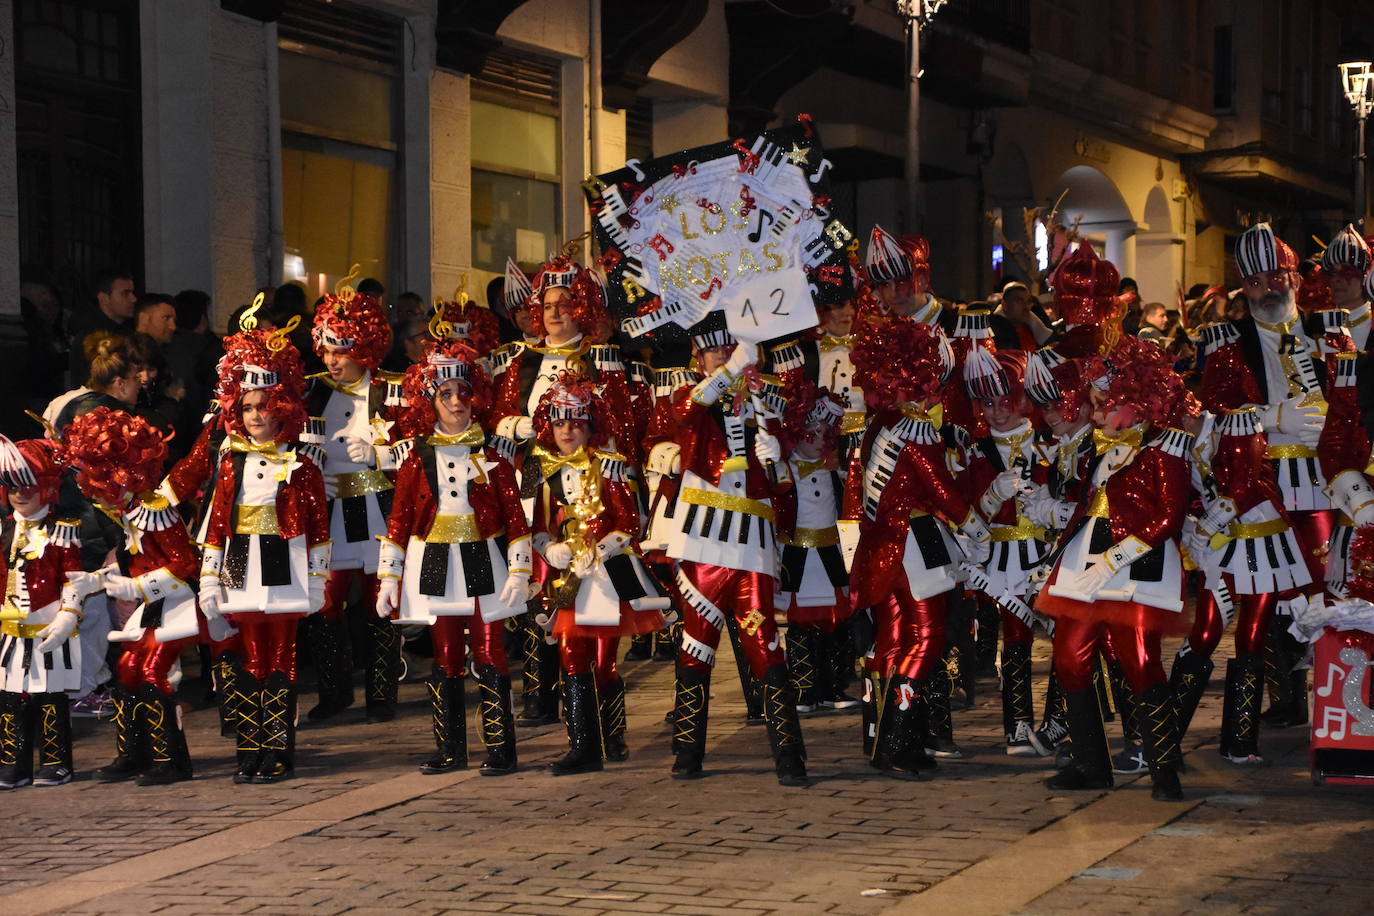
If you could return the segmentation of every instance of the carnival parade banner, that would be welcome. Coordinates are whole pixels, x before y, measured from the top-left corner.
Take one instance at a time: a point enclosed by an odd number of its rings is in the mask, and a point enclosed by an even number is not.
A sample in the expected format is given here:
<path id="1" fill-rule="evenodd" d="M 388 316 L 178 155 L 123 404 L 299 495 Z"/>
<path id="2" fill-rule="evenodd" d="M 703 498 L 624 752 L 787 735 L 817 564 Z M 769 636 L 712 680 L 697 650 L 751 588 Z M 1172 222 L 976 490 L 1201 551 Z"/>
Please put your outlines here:
<path id="1" fill-rule="evenodd" d="M 809 117 L 802 114 L 796 124 L 643 162 L 632 160 L 623 168 L 584 181 L 607 280 L 610 308 L 625 334 L 665 342 L 682 338 L 688 329 L 714 310 L 724 312 L 730 330 L 737 339 L 758 342 L 804 331 L 816 324 L 816 304 L 853 295 L 848 259 L 858 240 L 829 210 L 828 173 L 832 169 Z"/>

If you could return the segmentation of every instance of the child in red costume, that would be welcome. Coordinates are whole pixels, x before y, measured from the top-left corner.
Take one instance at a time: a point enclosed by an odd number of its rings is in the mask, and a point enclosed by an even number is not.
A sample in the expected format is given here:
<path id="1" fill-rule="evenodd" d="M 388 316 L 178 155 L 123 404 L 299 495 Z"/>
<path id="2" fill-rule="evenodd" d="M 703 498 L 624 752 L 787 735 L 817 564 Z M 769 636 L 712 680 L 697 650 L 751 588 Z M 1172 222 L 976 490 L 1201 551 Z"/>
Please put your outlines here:
<path id="1" fill-rule="evenodd" d="M 7 585 L 0 613 L 0 791 L 28 785 L 55 786 L 71 781 L 73 772 L 68 692 L 80 688 L 80 641 L 72 638 L 82 617 L 81 604 L 86 595 L 99 588 L 99 577 L 81 572 L 79 521 L 57 518 L 60 485 L 66 468 L 62 449 L 49 439 L 30 439 L 15 444 L 0 435 L 0 485 L 12 511 L 0 532 L 0 573 Z"/>
<path id="2" fill-rule="evenodd" d="M 405 439 L 396 446 L 403 455 L 388 531 L 381 544 L 377 614 L 401 624 L 428 624 L 434 647 L 434 672 L 428 680 L 437 753 L 419 767 L 422 773 L 437 775 L 467 766 L 465 694 L 466 648 L 470 643 L 480 691 L 482 736 L 489 753 L 480 773 L 493 776 L 514 772 L 517 762 L 508 665 L 504 645 L 505 620 L 525 612 L 532 565 L 530 539 L 512 467 L 487 446 L 480 419 L 490 407 L 491 388 L 475 352 L 454 339 L 428 346 L 424 359 L 407 370 L 404 388 L 408 407 L 400 422 Z"/>
<path id="3" fill-rule="evenodd" d="M 329 519 L 320 472 L 312 461 L 301 459 L 295 443 L 307 419 L 299 397 L 303 386 L 299 357 L 281 334 L 251 331 L 255 349 L 242 352 L 243 364 L 223 367 L 219 394 L 230 433 L 230 446 L 218 464 L 215 503 L 209 518 L 200 575 L 200 608 L 212 622 L 227 614 L 242 633 L 245 661 L 235 684 L 237 743 L 236 783 L 271 783 L 293 775 L 296 714 L 296 633 L 299 620 L 322 608 L 330 567 Z"/>
<path id="4" fill-rule="evenodd" d="M 535 497 L 534 520 L 535 543 L 547 566 L 545 593 L 564 677 L 571 753 L 551 766 L 555 775 L 601 770 L 603 741 L 607 760 L 627 760 L 624 681 L 615 668 L 620 637 L 654 632 L 664 625 L 661 611 L 671 606 L 667 594 L 648 571 L 637 549 L 642 532 L 634 472 L 622 456 L 594 447 L 606 443 L 609 424 L 605 406 L 590 379 L 562 374 L 541 398 L 534 419 L 538 443 L 529 460 L 538 462 L 540 485 Z"/>

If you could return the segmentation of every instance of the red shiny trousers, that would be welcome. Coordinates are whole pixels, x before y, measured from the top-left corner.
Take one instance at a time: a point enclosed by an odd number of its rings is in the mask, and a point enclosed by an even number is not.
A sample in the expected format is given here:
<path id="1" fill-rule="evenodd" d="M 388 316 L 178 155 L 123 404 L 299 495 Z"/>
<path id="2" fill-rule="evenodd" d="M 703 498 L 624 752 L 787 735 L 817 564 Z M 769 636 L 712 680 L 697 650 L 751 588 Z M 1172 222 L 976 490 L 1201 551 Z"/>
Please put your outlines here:
<path id="1" fill-rule="evenodd" d="M 326 619 L 332 621 L 342 621 L 353 582 L 361 580 L 363 589 L 363 605 L 365 614 L 373 615 L 376 603 L 379 583 L 376 574 L 367 574 L 361 569 L 332 570 L 326 582 L 323 605 L 318 612 Z"/>
<path id="2" fill-rule="evenodd" d="M 887 677 L 900 675 L 919 682 L 931 676 L 942 661 L 946 643 L 946 607 L 948 592 L 919 601 L 911 595 L 909 585 L 903 577 L 888 599 L 873 608 L 875 633 L 874 662 L 877 671 Z"/>
<path id="3" fill-rule="evenodd" d="M 1335 524 L 1336 510 L 1315 510 L 1317 511 L 1289 512 L 1289 518 L 1294 534 L 1303 553 L 1314 584 L 1319 588 L 1324 581 L 1325 561 L 1325 551 Z"/>
<path id="4" fill-rule="evenodd" d="M 271 672 L 278 671 L 284 672 L 292 683 L 296 678 L 296 630 L 302 614 L 271 614 L 260 612 L 241 612 L 232 614 L 233 623 L 239 628 L 242 637 L 244 656 L 243 668 L 260 682 L 265 680 Z"/>
<path id="5" fill-rule="evenodd" d="M 561 635 L 558 644 L 560 665 L 565 675 L 572 676 L 593 671 L 596 685 L 599 691 L 614 683 L 619 677 L 616 665 L 620 637 L 599 637 L 595 638 L 573 635 Z"/>
<path id="6" fill-rule="evenodd" d="M 1023 644 L 1029 646 L 1033 643 L 1033 630 L 1014 614 L 1007 611 L 999 609 L 1002 627 L 1003 639 L 1003 647 L 1007 648 L 1017 644 Z"/>
<path id="7" fill-rule="evenodd" d="M 739 638 L 753 677 L 761 679 L 771 666 L 785 664 L 780 635 L 774 621 L 774 580 L 770 575 L 687 561 L 682 561 L 679 568 L 686 580 L 709 602 L 723 614 L 731 614 L 739 625 Z M 721 637 L 721 626 L 715 623 L 684 599 L 684 634 L 716 651 Z M 712 666 L 683 651 L 679 655 L 679 664 L 709 671 Z"/>
<path id="8" fill-rule="evenodd" d="M 1069 693 L 1092 688 L 1097 654 L 1110 652 L 1121 664 L 1125 677 L 1133 692 L 1139 697 L 1151 686 L 1166 680 L 1161 658 L 1161 634 L 1127 626 L 1113 625 L 1067 617 L 1058 617 L 1053 638 L 1053 669 L 1063 690 Z"/>
<path id="9" fill-rule="evenodd" d="M 196 642 L 195 636 L 162 643 L 156 641 L 153 628 L 146 628 L 140 639 L 127 645 L 116 663 L 115 676 L 120 685 L 132 693 L 145 684 L 152 684 L 162 695 L 170 695 L 173 691 L 168 678 L 168 674 L 184 649 Z"/>
<path id="10" fill-rule="evenodd" d="M 1235 651 L 1237 656 L 1264 653 L 1271 619 L 1279 597 L 1277 593 L 1234 595 L 1236 610 Z M 1226 625 L 1211 591 L 1203 587 L 1198 594 L 1193 627 L 1188 637 L 1189 649 L 1209 658 L 1220 643 Z"/>
<path id="11" fill-rule="evenodd" d="M 465 649 L 470 643 L 475 666 L 494 666 L 499 673 L 505 675 L 510 672 L 504 648 L 504 621 L 484 622 L 478 613 L 471 616 L 440 616 L 430 627 L 434 667 L 448 677 L 464 676 L 466 666 Z"/>

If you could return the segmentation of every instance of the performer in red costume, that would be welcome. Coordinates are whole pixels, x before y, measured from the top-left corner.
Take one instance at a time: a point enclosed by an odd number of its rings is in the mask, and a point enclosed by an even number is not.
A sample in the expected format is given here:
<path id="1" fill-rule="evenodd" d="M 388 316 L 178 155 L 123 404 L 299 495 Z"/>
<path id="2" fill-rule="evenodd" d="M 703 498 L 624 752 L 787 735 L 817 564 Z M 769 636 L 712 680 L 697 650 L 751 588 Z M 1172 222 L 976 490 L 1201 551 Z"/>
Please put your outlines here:
<path id="1" fill-rule="evenodd" d="M 1359 574 L 1350 553 L 1357 530 L 1374 525 L 1374 488 L 1367 473 L 1371 452 L 1370 437 L 1361 424 L 1357 382 L 1359 357 L 1353 353 L 1340 353 L 1331 358 L 1335 371 L 1329 393 L 1329 409 L 1318 448 L 1323 472 L 1329 480 L 1328 489 L 1338 515 L 1337 526 L 1333 534 L 1327 559 L 1325 589 L 1332 599 L 1347 599 L 1350 582 Z"/>
<path id="2" fill-rule="evenodd" d="M 676 511 L 681 520 L 668 539 L 667 555 L 679 561 L 678 584 L 685 605 L 683 644 L 677 663 L 674 721 L 674 779 L 693 779 L 702 777 L 711 673 L 727 614 L 734 617 L 752 678 L 759 683 L 764 715 L 780 784 L 791 786 L 807 785 L 804 749 L 793 692 L 772 611 L 778 570 L 772 498 L 791 485 L 779 438 L 778 405 L 769 405 L 750 383 L 757 347 L 737 344 L 726 328 L 723 315 L 716 311 L 693 329 L 693 345 L 704 379 L 693 387 L 680 389 L 674 397 L 679 423 L 681 477 Z"/>
<path id="3" fill-rule="evenodd" d="M 1098 698 L 1091 679 L 1096 657 L 1108 635 L 1139 704 L 1142 736 L 1156 800 L 1181 799 L 1178 772 L 1182 764 L 1177 709 L 1160 660 L 1160 637 L 1183 628 L 1184 580 L 1178 541 L 1191 493 L 1188 456 L 1194 438 L 1175 424 L 1197 420 L 1198 407 L 1162 351 L 1126 336 L 1103 357 L 1091 357 L 1085 368 L 1091 387 L 1099 461 L 1093 471 L 1090 496 L 1078 505 L 1047 565 L 1050 574 L 1035 603 L 1036 609 L 1055 618 L 1054 669 L 1064 689 L 1074 761 L 1046 783 L 1052 790 L 1103 788 L 1112 785 L 1111 765 Z"/>
<path id="4" fill-rule="evenodd" d="M 307 419 L 299 397 L 304 386 L 299 357 L 281 332 L 247 331 L 255 347 L 240 349 L 243 364 L 224 367 L 218 392 L 230 434 L 230 448 L 219 461 L 215 488 L 217 496 L 209 518 L 200 575 L 201 610 L 213 622 L 227 614 L 242 633 L 245 661 L 235 685 L 237 744 L 236 783 L 271 783 L 293 775 L 296 716 L 296 633 L 299 620 L 323 607 L 330 568 L 329 516 L 320 472 L 311 460 L 302 460 L 294 444 Z"/>
<path id="5" fill-rule="evenodd" d="M 1065 358 L 1079 358 L 1097 354 L 1103 342 L 1103 326 L 1116 319 L 1119 306 L 1117 296 L 1120 285 L 1118 269 L 1109 261 L 1099 258 L 1089 242 L 1084 241 L 1067 257 L 1061 261 L 1050 279 L 1055 310 L 1064 323 L 1065 331 L 1051 346 L 1058 355 Z"/>
<path id="6" fill-rule="evenodd" d="M 363 611 L 368 642 L 365 693 L 367 721 L 389 721 L 394 715 L 401 665 L 399 631 L 369 611 L 375 607 L 379 539 L 385 532 L 392 501 L 391 427 L 400 399 L 400 377 L 377 369 L 391 347 L 391 332 L 385 308 L 374 298 L 354 292 L 346 280 L 315 309 L 313 333 L 314 348 L 328 370 L 313 377 L 304 402 L 307 416 L 323 418 L 325 463 L 323 468 L 333 550 L 330 575 L 322 610 L 307 629 L 318 679 L 319 703 L 306 714 L 315 722 L 332 717 L 353 704 L 352 658 L 344 615 L 349 606 Z M 360 601 L 350 603 L 355 589 L 362 591 Z"/>
<path id="7" fill-rule="evenodd" d="M 1321 348 L 1350 347 L 1348 335 L 1337 333 L 1328 338 L 1320 320 L 1302 321 L 1296 306 L 1300 284 L 1296 254 L 1264 222 L 1248 229 L 1237 242 L 1235 254 L 1250 314 L 1220 328 L 1222 343 L 1207 357 L 1202 392 L 1206 407 L 1214 413 L 1254 406 L 1259 424 L 1267 435 L 1267 449 L 1289 519 L 1315 582 L 1324 579 L 1320 553 L 1330 539 L 1335 519 L 1316 451 L 1324 419 L 1325 367 Z M 1293 725 L 1307 722 L 1306 671 L 1295 667 L 1301 662 L 1300 648 L 1285 637 L 1271 646 L 1273 704 L 1265 716 L 1272 725 Z"/>
<path id="8" fill-rule="evenodd" d="M 517 762 L 509 671 L 504 644 L 505 621 L 524 612 L 533 565 L 528 531 L 512 467 L 486 445 L 480 419 L 491 407 L 491 385 L 473 350 L 450 338 L 428 346 L 424 359 L 407 370 L 403 392 L 409 405 L 400 422 L 405 437 L 395 449 L 404 456 L 397 478 L 396 497 L 380 553 L 378 614 L 400 624 L 429 625 L 434 648 L 434 670 L 428 681 L 437 753 L 419 767 L 422 774 L 438 774 L 467 767 L 465 692 L 466 648 L 470 644 L 479 688 L 482 737 L 489 753 L 479 772 L 493 776 L 514 772 Z"/>
<path id="9" fill-rule="evenodd" d="M 893 236 L 875 224 L 871 233 L 865 257 L 866 276 L 872 287 L 882 314 L 910 318 L 919 323 L 939 326 L 946 331 L 952 331 L 958 310 L 943 307 L 931 291 L 929 258 L 930 248 L 928 241 L 922 236 Z"/>
<path id="10" fill-rule="evenodd" d="M 850 613 L 848 598 L 848 576 L 840 546 L 837 522 L 843 507 L 844 484 L 839 461 L 839 437 L 846 404 L 826 389 L 805 381 L 790 389 L 783 429 L 783 442 L 794 487 L 775 498 L 778 542 L 781 546 L 781 580 L 775 599 L 777 609 L 787 614 L 787 660 L 796 692 L 798 712 L 813 712 L 817 707 L 852 710 L 859 702 L 844 695 L 845 673 L 839 666 L 853 663 L 847 624 Z"/>
<path id="11" fill-rule="evenodd" d="M 0 612 L 0 791 L 31 785 L 43 787 L 66 784 L 73 777 L 72 742 L 68 693 L 79 688 L 81 665 L 79 640 L 72 638 L 82 617 L 81 604 L 86 594 L 100 587 L 98 577 L 81 572 L 79 520 L 57 518 L 60 487 L 66 468 L 62 449 L 50 439 L 32 439 L 14 443 L 0 435 L 0 486 L 12 512 L 0 528 L 0 572 L 7 586 Z"/>
<path id="12" fill-rule="evenodd" d="M 854 456 L 846 482 L 845 508 L 839 527 L 850 573 L 852 607 L 871 610 L 876 634 L 870 672 L 885 683 L 872 693 L 877 726 L 871 764 L 881 772 L 902 778 L 918 778 L 918 769 L 932 765 L 926 753 L 934 745 L 928 732 L 927 682 L 944 663 L 946 596 L 958 586 L 962 561 L 980 563 L 988 559 L 989 531 L 957 487 L 947 466 L 944 445 L 928 412 L 939 402 L 942 386 L 954 367 L 952 353 L 937 329 L 905 318 L 864 325 L 853 353 L 859 383 L 874 412 L 861 450 Z"/>
<path id="13" fill-rule="evenodd" d="M 112 598 L 139 602 L 125 626 L 109 639 L 128 643 L 116 666 L 114 691 L 116 758 L 96 774 L 109 781 L 138 777 L 139 785 L 161 785 L 191 778 L 192 768 L 178 705 L 168 675 L 183 650 L 196 642 L 200 629 L 194 586 L 200 566 L 198 554 L 173 503 L 153 491 L 160 478 L 168 447 L 157 429 L 142 418 L 121 411 L 99 408 L 76 419 L 63 432 L 64 445 L 74 467 L 79 488 L 99 509 L 122 527 L 126 537 L 115 549 L 116 563 L 101 570 L 105 592 Z"/>
<path id="14" fill-rule="evenodd" d="M 974 442 L 962 483 L 990 525 L 992 547 L 990 559 L 970 577 L 969 584 L 998 606 L 1003 639 L 1000 673 L 1007 753 L 1016 756 L 1035 756 L 1038 752 L 1033 743 L 1034 715 L 1031 674 L 1034 615 L 1025 602 L 1032 573 L 1048 551 L 1046 528 L 1028 518 L 1021 494 L 1048 482 L 1048 464 L 1041 459 L 1024 384 L 1026 354 L 1014 350 L 999 352 L 995 358 L 1006 392 L 1002 397 L 984 397 L 979 404 L 989 428 L 989 435 Z"/>
<path id="15" fill-rule="evenodd" d="M 595 447 L 606 443 L 611 421 L 591 379 L 563 373 L 541 397 L 534 419 L 537 443 L 526 463 L 526 482 L 540 481 L 534 497 L 534 541 L 548 568 L 544 577 L 545 601 L 552 618 L 549 631 L 557 641 L 568 716 L 569 754 L 550 766 L 554 775 L 602 770 L 604 759 L 627 760 L 625 683 L 615 668 L 620 637 L 655 632 L 664 625 L 662 611 L 670 607 L 669 597 L 647 569 L 638 551 L 641 523 L 634 472 L 622 455 Z"/>
<path id="16" fill-rule="evenodd" d="M 535 432 L 533 416 L 543 394 L 564 370 L 587 375 L 606 388 L 603 394 L 614 407 L 611 422 L 617 424 L 630 418 L 624 368 L 618 347 L 604 343 L 604 334 L 611 326 L 601 287 L 593 272 L 572 261 L 573 247 L 542 265 L 529 289 L 525 307 L 540 343 L 522 345 L 504 361 L 496 385 L 496 402 L 492 413 L 496 438 L 493 443 L 520 468 Z M 548 724 L 558 719 L 558 658 L 556 650 L 543 639 L 543 631 L 535 621 L 539 606 L 534 604 L 524 619 L 523 707 L 518 722 L 523 725 Z M 637 450 L 632 423 L 608 431 L 618 449 Z M 511 305 L 510 288 L 521 289 L 519 269 L 507 264 L 507 306 Z"/>
<path id="17" fill-rule="evenodd" d="M 1348 315 L 1346 323 L 1356 350 L 1367 350 L 1371 326 L 1370 295 L 1366 290 L 1366 278 L 1371 277 L 1371 264 L 1374 260 L 1368 240 L 1361 236 L 1353 225 L 1347 225 L 1332 240 L 1322 254 L 1321 266 L 1330 288 L 1333 307 L 1346 310 Z"/>
<path id="18" fill-rule="evenodd" d="M 1291 599 L 1312 583 L 1312 576 L 1288 520 L 1266 451 L 1266 441 L 1252 408 L 1243 408 L 1214 419 L 1207 415 L 1193 452 L 1194 489 L 1203 495 L 1203 512 L 1185 528 L 1185 547 L 1202 572 L 1203 586 L 1198 595 L 1193 630 L 1172 665 L 1170 679 L 1179 704 L 1180 732 L 1186 731 L 1213 668 L 1211 656 L 1232 618 L 1236 618 L 1235 659 L 1228 660 L 1220 751 L 1233 764 L 1263 764 L 1258 752 L 1259 709 L 1265 647 L 1274 609 L 1280 599 Z"/>

